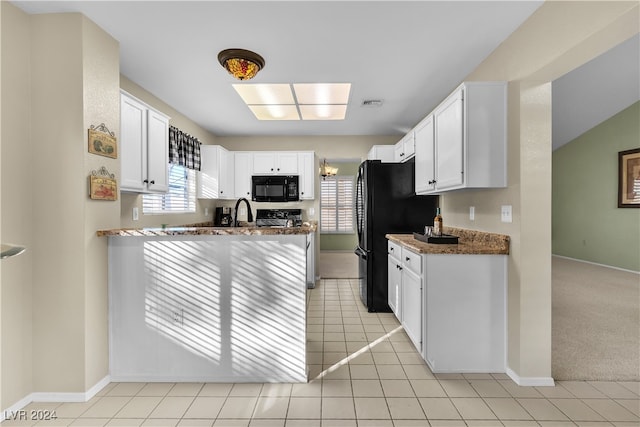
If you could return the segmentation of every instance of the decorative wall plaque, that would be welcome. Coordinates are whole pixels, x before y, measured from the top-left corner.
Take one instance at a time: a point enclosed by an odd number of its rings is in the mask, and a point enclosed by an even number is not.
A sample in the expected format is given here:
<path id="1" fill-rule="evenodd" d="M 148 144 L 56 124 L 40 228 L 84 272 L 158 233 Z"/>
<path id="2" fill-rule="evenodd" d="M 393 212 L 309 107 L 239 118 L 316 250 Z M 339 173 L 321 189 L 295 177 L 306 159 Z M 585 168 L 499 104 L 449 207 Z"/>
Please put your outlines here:
<path id="1" fill-rule="evenodd" d="M 92 125 L 88 131 L 88 151 L 91 153 L 117 159 L 117 141 L 114 133 L 109 130 L 103 122 L 100 125 L 96 127 Z"/>
<path id="2" fill-rule="evenodd" d="M 96 200 L 108 200 L 110 201 L 117 200 L 117 182 L 114 174 L 110 174 L 106 168 L 103 165 L 99 170 L 91 172 L 90 179 L 90 198 Z"/>

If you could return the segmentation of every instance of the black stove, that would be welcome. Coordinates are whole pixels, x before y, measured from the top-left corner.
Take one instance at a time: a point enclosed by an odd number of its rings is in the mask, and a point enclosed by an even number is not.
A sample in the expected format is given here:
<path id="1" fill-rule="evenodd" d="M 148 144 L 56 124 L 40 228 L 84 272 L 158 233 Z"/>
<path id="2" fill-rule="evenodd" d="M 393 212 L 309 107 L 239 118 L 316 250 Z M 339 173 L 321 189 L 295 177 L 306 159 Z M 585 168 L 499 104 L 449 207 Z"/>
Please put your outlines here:
<path id="1" fill-rule="evenodd" d="M 271 226 L 280 227 L 293 227 L 302 225 L 302 209 L 258 209 L 256 212 L 256 226 L 261 227 Z"/>

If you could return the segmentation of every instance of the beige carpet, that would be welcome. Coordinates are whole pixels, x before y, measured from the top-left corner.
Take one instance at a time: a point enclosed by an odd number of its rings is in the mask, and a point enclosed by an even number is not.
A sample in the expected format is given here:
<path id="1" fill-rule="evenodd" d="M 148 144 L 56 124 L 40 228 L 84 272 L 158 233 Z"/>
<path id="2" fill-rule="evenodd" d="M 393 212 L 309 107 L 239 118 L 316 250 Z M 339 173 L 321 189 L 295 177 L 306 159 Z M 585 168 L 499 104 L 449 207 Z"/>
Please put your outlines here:
<path id="1" fill-rule="evenodd" d="M 351 251 L 320 251 L 319 258 L 319 274 L 322 279 L 333 278 L 358 278 L 358 257 Z"/>
<path id="2" fill-rule="evenodd" d="M 557 257 L 552 259 L 552 374 L 555 380 L 571 380 L 636 381 L 640 380 L 640 275 L 632 273 Z"/>

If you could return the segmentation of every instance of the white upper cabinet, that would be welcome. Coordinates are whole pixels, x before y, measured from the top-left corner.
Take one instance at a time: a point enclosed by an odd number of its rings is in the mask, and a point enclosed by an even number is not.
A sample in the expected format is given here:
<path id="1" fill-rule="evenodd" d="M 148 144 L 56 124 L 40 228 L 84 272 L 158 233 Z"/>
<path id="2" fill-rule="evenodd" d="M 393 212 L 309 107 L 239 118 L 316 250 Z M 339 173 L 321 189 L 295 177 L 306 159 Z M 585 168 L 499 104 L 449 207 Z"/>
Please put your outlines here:
<path id="1" fill-rule="evenodd" d="M 468 82 L 461 85 L 415 128 L 416 154 L 416 163 L 415 182 L 417 194 L 440 193 L 446 191 L 467 188 L 499 188 L 507 186 L 507 162 L 506 103 L 507 87 L 505 82 Z"/>
<path id="2" fill-rule="evenodd" d="M 298 173 L 298 154 L 295 152 L 254 152 L 253 165 L 253 175 L 292 175 Z"/>
<path id="3" fill-rule="evenodd" d="M 201 169 L 197 174 L 197 198 L 204 199 L 231 199 L 235 198 L 234 187 L 234 153 L 227 150 L 224 147 L 215 145 L 201 145 Z"/>
<path id="4" fill-rule="evenodd" d="M 436 188 L 441 189 L 455 188 L 463 185 L 464 181 L 464 166 L 463 147 L 464 143 L 463 132 L 463 90 L 457 90 L 434 111 L 435 132 L 436 176 Z"/>
<path id="5" fill-rule="evenodd" d="M 235 170 L 234 174 L 235 178 L 234 180 L 235 198 L 251 198 L 251 179 L 253 167 L 253 153 L 249 152 L 234 152 L 234 158 Z"/>
<path id="6" fill-rule="evenodd" d="M 168 139 L 169 117 L 155 110 L 136 98 L 121 90 L 121 112 L 120 145 L 121 171 L 121 190 L 132 192 L 168 192 Z"/>
<path id="7" fill-rule="evenodd" d="M 414 133 L 412 129 L 395 145 L 394 152 L 394 162 L 403 162 L 413 157 L 415 153 L 415 146 Z"/>
<path id="8" fill-rule="evenodd" d="M 434 142 L 434 129 L 433 116 L 429 115 L 415 127 L 414 131 L 415 139 L 415 190 L 418 194 L 424 192 L 430 191 L 435 189 L 435 175 Z"/>
<path id="9" fill-rule="evenodd" d="M 394 162 L 395 151 L 396 145 L 374 145 L 368 153 L 367 160 L 379 160 L 383 162 Z"/>
<path id="10" fill-rule="evenodd" d="M 297 154 L 298 162 L 299 186 L 299 194 L 300 200 L 313 200 L 315 197 L 315 180 L 317 175 L 316 171 L 315 152 L 300 152 Z"/>

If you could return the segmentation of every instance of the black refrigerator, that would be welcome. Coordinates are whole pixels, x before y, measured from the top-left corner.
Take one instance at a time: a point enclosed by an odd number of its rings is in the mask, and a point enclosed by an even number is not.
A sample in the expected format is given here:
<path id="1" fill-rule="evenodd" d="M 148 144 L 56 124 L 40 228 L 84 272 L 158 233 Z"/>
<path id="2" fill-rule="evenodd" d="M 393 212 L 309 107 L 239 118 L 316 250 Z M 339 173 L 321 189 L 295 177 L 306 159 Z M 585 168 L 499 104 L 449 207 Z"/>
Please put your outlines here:
<path id="1" fill-rule="evenodd" d="M 388 284 L 387 241 L 385 234 L 399 234 L 417 232 L 424 232 L 425 225 L 432 225 L 438 203 L 438 196 L 416 196 L 414 188 L 414 161 L 411 159 L 404 163 L 383 163 L 378 160 L 367 160 L 360 165 L 356 183 L 356 223 L 358 238 L 358 247 L 354 250 L 359 259 L 359 286 L 361 300 L 370 312 L 391 312 L 388 303 Z"/>

